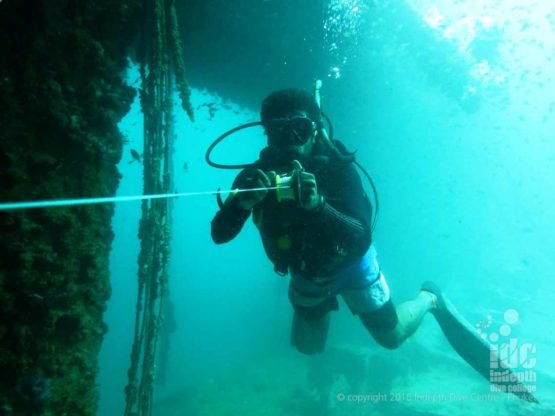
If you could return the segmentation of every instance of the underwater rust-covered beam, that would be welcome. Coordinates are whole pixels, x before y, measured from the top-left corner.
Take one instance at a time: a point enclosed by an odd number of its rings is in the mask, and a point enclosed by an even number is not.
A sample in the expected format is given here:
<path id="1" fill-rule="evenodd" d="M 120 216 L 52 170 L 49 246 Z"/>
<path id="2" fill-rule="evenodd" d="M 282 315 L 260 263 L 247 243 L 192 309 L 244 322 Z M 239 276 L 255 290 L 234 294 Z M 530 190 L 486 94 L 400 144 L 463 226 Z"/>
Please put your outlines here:
<path id="1" fill-rule="evenodd" d="M 21 0 L 0 2 L 0 53 L 3 58 L 0 64 L 0 165 L 0 200 L 7 201 L 86 197 L 114 195 L 120 179 L 116 166 L 121 157 L 123 141 L 116 124 L 128 112 L 135 92 L 122 81 L 120 74 L 125 70 L 130 49 L 136 42 L 143 2 L 97 0 L 93 1 Z M 96 386 L 97 356 L 106 327 L 102 318 L 110 292 L 108 260 L 113 236 L 111 228 L 113 204 L 7 212 L 0 214 L 0 374 L 0 415 L 95 415 L 98 398 Z"/>

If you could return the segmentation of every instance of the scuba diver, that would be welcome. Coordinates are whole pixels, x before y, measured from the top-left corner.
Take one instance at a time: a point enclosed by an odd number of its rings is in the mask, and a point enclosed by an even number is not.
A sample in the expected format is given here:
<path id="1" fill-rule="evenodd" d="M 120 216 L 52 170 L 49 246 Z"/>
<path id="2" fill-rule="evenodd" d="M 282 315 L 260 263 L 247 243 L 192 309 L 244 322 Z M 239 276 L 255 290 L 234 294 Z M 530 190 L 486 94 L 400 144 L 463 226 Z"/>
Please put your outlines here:
<path id="1" fill-rule="evenodd" d="M 294 312 L 291 335 L 291 344 L 304 354 L 315 354 L 324 351 L 330 320 L 330 311 L 338 309 L 337 295 L 341 295 L 349 307 L 379 344 L 390 349 L 396 348 L 414 332 L 427 312 L 436 306 L 437 296 L 429 290 L 423 290 L 412 300 L 395 307 L 385 278 L 378 265 L 371 230 L 372 205 L 363 188 L 361 180 L 348 154 L 340 142 L 327 140 L 323 137 L 321 126 L 323 121 L 318 104 L 311 94 L 302 90 L 290 89 L 274 92 L 263 100 L 261 111 L 261 121 L 268 139 L 268 146 L 263 149 L 257 162 L 239 173 L 231 189 L 259 189 L 253 192 L 231 194 L 213 219 L 211 233 L 215 244 L 227 243 L 236 236 L 251 213 L 261 236 L 265 251 L 279 274 L 291 273 L 289 296 Z M 283 196 L 280 190 L 267 190 L 284 177 L 289 178 L 290 192 Z"/>
<path id="2" fill-rule="evenodd" d="M 291 344 L 301 353 L 312 355 L 324 352 L 330 321 L 330 312 L 338 309 L 338 296 L 342 296 L 351 311 L 380 345 L 388 349 L 395 349 L 414 333 L 428 312 L 433 314 L 450 343 L 461 356 L 483 376 L 488 378 L 491 359 L 489 344 L 477 335 L 473 327 L 460 315 L 435 284 L 426 281 L 414 299 L 394 305 L 386 279 L 379 266 L 375 247 L 372 243 L 373 209 L 355 166 L 354 154 L 348 152 L 343 144 L 329 136 L 323 124 L 318 96 L 297 88 L 275 91 L 263 100 L 261 108 L 261 121 L 236 128 L 218 138 L 207 152 L 207 160 L 212 166 L 225 167 L 211 162 L 209 156 L 214 146 L 226 136 L 244 127 L 262 124 L 267 138 L 267 146 L 261 152 L 257 161 L 244 167 L 234 180 L 231 193 L 224 203 L 218 198 L 220 208 L 211 222 L 211 237 L 216 244 L 227 243 L 236 237 L 251 214 L 260 234 L 265 251 L 278 275 L 290 274 L 289 296 L 294 312 L 291 331 Z M 537 401 L 526 391 L 518 396 L 529 401 Z"/>

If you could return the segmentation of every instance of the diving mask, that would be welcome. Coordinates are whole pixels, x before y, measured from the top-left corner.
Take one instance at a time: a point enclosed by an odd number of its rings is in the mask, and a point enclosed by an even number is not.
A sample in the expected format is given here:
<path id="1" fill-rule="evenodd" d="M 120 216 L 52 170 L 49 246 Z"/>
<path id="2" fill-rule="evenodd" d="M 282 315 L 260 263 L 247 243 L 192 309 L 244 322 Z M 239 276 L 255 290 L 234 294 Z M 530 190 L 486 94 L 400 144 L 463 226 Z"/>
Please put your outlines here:
<path id="1" fill-rule="evenodd" d="M 290 118 L 279 118 L 269 120 L 265 125 L 269 140 L 269 145 L 276 145 L 280 146 L 287 145 L 301 146 L 307 143 L 317 129 L 317 124 L 309 118 L 305 116 L 295 116 Z"/>

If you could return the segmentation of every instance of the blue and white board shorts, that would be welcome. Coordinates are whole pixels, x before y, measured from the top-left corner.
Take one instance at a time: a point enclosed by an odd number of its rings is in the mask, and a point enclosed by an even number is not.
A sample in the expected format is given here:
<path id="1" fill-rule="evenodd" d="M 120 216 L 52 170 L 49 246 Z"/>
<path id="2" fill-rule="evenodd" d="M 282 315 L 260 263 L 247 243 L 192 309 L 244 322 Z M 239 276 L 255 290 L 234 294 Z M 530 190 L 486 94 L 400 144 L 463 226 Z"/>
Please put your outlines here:
<path id="1" fill-rule="evenodd" d="M 356 263 L 347 266 L 330 276 L 309 279 L 293 272 L 289 288 L 289 298 L 293 306 L 308 308 L 317 307 L 325 301 L 340 294 L 354 315 L 377 311 L 390 300 L 390 291 L 384 276 L 379 267 L 375 248 L 372 244 L 366 254 Z"/>

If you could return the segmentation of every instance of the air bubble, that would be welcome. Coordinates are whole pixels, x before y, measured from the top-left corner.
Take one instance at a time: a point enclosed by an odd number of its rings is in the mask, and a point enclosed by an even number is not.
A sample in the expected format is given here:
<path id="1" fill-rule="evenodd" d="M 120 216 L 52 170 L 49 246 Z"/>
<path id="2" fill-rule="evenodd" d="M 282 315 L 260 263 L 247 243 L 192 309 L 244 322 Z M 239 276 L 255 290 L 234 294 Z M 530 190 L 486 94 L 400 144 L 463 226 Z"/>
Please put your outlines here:
<path id="1" fill-rule="evenodd" d="M 509 325 L 505 324 L 500 327 L 499 332 L 501 336 L 508 337 L 511 333 L 511 328 Z"/>
<path id="2" fill-rule="evenodd" d="M 514 309 L 508 309 L 504 314 L 504 318 L 506 323 L 510 325 L 515 325 L 519 320 L 519 312 Z"/>

